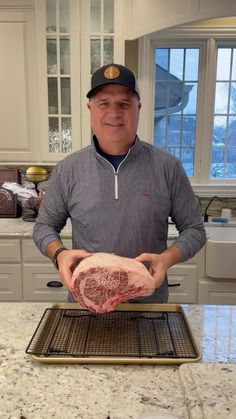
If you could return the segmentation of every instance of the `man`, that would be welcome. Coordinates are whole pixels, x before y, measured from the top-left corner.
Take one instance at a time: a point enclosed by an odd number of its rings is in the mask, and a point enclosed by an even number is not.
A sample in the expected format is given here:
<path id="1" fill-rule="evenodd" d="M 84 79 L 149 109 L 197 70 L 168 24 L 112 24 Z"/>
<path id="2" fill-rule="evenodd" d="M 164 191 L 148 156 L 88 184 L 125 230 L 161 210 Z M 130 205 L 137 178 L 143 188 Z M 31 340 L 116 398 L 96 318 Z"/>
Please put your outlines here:
<path id="1" fill-rule="evenodd" d="M 188 179 L 178 159 L 166 152 L 140 140 L 137 136 L 138 121 L 141 106 L 140 95 L 135 76 L 128 68 L 117 64 L 110 64 L 99 69 L 92 75 L 91 88 L 87 95 L 92 127 L 94 135 L 91 145 L 70 155 L 57 164 L 49 181 L 45 197 L 41 206 L 34 230 L 34 241 L 42 253 L 54 261 L 66 286 L 70 291 L 72 273 L 78 259 L 88 257 L 94 252 L 106 252 L 136 259 L 148 265 L 155 280 L 156 290 L 152 296 L 138 299 L 144 302 L 168 302 L 167 269 L 175 264 L 190 258 L 205 244 L 206 237 L 199 206 Z M 73 250 L 65 249 L 60 238 L 60 232 L 66 223 L 69 216 L 72 224 L 72 238 Z M 173 246 L 167 249 L 168 221 L 170 215 L 180 233 Z M 69 292 L 69 301 L 73 301 L 73 296 Z"/>

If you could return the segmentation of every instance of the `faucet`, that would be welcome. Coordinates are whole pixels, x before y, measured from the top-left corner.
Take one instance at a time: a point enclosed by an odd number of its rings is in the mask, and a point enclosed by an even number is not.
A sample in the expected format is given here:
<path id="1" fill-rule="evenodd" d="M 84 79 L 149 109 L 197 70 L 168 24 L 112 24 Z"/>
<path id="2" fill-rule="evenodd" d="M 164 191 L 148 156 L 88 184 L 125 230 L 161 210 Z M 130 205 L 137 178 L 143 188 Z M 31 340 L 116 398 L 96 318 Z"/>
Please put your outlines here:
<path id="1" fill-rule="evenodd" d="M 207 211 L 212 202 L 216 199 L 218 199 L 220 201 L 224 202 L 223 199 L 222 199 L 217 196 L 213 196 L 210 200 L 204 212 L 204 222 L 208 222 L 208 216 Z"/>

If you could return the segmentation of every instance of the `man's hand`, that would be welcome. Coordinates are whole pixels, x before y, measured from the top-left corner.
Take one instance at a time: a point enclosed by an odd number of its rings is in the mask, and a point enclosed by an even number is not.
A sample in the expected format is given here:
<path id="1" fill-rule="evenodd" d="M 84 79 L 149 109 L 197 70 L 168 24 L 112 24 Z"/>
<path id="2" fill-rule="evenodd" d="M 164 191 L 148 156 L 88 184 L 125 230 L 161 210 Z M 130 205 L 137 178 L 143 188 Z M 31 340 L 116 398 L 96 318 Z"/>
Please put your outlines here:
<path id="1" fill-rule="evenodd" d="M 90 253 L 84 250 L 74 250 L 67 249 L 69 250 L 64 250 L 58 255 L 57 259 L 59 271 L 61 278 L 66 286 L 70 291 L 71 287 L 71 282 L 72 274 L 80 259 L 83 259 L 92 255 L 92 253 Z"/>
<path id="2" fill-rule="evenodd" d="M 137 260 L 140 262 L 149 264 L 149 270 L 155 281 L 155 288 L 159 288 L 162 284 L 164 280 L 166 273 L 168 269 L 175 264 L 181 262 L 182 257 L 179 249 L 173 246 L 169 248 L 164 252 L 160 254 L 148 253 L 144 253 L 135 258 Z"/>

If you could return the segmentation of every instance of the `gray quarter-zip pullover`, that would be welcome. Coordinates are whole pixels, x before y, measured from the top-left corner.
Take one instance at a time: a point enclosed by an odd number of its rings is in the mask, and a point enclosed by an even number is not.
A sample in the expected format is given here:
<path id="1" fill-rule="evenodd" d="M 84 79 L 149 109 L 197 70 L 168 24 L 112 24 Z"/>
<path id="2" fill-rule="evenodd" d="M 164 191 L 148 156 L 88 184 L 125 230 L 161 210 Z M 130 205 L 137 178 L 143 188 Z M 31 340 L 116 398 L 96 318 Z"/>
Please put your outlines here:
<path id="1" fill-rule="evenodd" d="M 79 151 L 73 153 L 58 163 L 51 176 L 44 199 L 42 203 L 34 229 L 34 242 L 45 256 L 47 247 L 51 241 L 60 239 L 60 232 L 65 225 L 68 217 L 71 217 L 72 231 L 72 242 L 73 248 L 84 249 L 91 252 L 108 252 L 127 257 L 133 258 L 144 252 L 149 253 L 160 253 L 166 250 L 167 246 L 168 224 L 168 217 L 171 216 L 179 232 L 179 238 L 172 244 L 180 249 L 183 262 L 198 252 L 205 242 L 206 236 L 198 203 L 184 170 L 179 160 L 168 153 L 136 138 L 135 144 L 131 148 L 116 170 L 106 159 L 97 153 L 94 143 Z M 166 302 L 168 297 L 167 281 L 150 297 L 142 297 L 141 301 Z"/>

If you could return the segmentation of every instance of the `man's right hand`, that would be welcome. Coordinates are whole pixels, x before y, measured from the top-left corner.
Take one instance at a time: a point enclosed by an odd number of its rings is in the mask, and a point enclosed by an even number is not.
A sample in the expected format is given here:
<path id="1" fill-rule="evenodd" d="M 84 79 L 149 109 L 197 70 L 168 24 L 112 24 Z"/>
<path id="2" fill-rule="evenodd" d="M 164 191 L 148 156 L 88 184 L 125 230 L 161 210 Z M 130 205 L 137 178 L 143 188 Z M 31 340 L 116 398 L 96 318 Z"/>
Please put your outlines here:
<path id="1" fill-rule="evenodd" d="M 68 289 L 71 290 L 71 280 L 73 272 L 78 263 L 80 259 L 83 259 L 92 255 L 92 253 L 90 253 L 84 250 L 75 250 L 65 249 L 58 255 L 57 260 L 60 275 L 63 282 Z"/>

